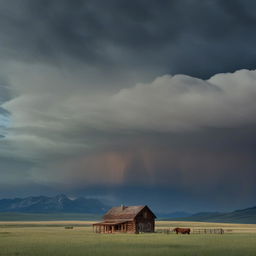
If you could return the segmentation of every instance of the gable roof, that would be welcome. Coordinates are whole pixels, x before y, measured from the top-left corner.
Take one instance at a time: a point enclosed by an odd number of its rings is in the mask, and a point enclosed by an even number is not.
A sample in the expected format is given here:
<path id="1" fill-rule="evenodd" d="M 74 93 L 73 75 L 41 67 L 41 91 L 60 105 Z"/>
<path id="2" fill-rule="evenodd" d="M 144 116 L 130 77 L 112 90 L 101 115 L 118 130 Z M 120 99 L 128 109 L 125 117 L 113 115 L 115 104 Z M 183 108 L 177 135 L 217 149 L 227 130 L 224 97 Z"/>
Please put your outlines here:
<path id="1" fill-rule="evenodd" d="M 114 207 L 109 210 L 103 217 L 104 220 L 125 220 L 129 220 L 133 219 L 145 208 L 147 208 L 152 214 L 155 218 L 157 218 L 156 217 L 152 211 L 150 210 L 148 206 L 144 205 L 140 206 L 124 206 Z"/>

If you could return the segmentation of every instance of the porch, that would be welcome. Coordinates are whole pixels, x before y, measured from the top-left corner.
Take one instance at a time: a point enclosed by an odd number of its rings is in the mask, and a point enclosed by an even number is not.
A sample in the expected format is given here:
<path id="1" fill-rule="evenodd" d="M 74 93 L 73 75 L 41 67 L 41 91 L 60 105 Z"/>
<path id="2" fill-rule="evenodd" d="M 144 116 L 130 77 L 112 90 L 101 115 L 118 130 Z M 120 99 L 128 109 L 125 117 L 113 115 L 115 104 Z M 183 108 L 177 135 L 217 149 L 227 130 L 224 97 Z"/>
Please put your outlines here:
<path id="1" fill-rule="evenodd" d="M 97 233 L 124 233 L 128 231 L 128 221 L 116 222 L 111 222 L 103 221 L 105 222 L 101 222 L 93 224 L 93 231 Z"/>

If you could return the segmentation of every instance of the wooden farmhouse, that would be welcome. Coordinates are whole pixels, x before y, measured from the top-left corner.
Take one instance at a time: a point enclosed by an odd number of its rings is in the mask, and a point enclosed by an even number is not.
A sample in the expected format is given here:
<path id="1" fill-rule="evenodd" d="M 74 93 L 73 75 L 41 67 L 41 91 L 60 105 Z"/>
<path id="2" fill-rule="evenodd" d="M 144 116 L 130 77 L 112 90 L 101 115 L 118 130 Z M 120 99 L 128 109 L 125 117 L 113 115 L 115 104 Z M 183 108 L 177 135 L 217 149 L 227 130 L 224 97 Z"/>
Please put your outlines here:
<path id="1" fill-rule="evenodd" d="M 95 232 L 100 233 L 116 233 L 120 232 L 125 233 L 131 233 L 150 232 L 154 232 L 155 228 L 155 220 L 156 216 L 154 214 L 149 208 L 148 206 L 124 206 L 122 205 L 118 207 L 114 207 L 107 212 L 103 217 L 103 221 L 98 223 L 93 224 L 93 228 Z"/>

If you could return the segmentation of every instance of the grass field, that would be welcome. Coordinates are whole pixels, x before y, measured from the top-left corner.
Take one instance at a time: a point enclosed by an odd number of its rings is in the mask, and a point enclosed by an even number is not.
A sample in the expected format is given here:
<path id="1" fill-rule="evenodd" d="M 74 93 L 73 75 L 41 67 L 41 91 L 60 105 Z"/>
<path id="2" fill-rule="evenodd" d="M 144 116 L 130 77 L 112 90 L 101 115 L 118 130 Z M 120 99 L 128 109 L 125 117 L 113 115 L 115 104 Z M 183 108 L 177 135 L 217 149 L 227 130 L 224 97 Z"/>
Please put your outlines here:
<path id="1" fill-rule="evenodd" d="M 223 255 L 234 256 L 232 255 L 256 256 L 256 225 L 230 224 L 187 222 L 157 222 L 157 229 L 170 228 L 168 227 L 181 226 L 195 228 L 223 227 L 226 232 L 224 235 L 216 234 L 207 235 L 203 234 L 180 235 L 170 234 L 169 235 L 160 233 L 135 235 L 131 234 L 96 234 L 92 232 L 91 222 L 76 221 L 70 222 L 63 221 L 59 222 L 0 222 L 0 256 L 59 256 L 102 255 L 165 255 L 202 256 Z M 75 229 L 64 229 L 64 226 L 70 226 L 71 224 Z"/>
<path id="2" fill-rule="evenodd" d="M 6 212 L 0 212 L 0 222 L 3 221 L 49 221 L 53 220 L 53 221 L 74 220 L 80 220 L 84 221 L 93 220 L 97 220 L 101 219 L 102 215 L 91 214 L 79 213 L 26 213 Z"/>

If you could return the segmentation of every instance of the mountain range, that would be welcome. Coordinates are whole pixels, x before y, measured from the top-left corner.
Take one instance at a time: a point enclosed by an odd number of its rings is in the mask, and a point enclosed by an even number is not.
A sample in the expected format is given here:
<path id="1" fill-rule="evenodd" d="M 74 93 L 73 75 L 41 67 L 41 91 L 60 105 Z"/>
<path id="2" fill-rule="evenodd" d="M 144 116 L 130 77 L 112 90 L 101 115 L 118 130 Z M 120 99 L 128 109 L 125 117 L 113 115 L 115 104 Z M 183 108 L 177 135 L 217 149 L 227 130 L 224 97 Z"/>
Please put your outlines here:
<path id="1" fill-rule="evenodd" d="M 66 218 L 71 219 L 78 219 L 101 218 L 101 215 L 105 213 L 110 207 L 97 199 L 90 199 L 82 197 L 71 199 L 65 195 L 61 194 L 53 197 L 41 196 L 33 196 L 24 198 L 0 199 L 0 219 L 7 220 L 12 216 L 12 218 L 18 220 L 21 216 L 27 219 L 32 218 L 49 219 L 53 218 L 64 219 Z M 248 208 L 225 213 L 217 212 L 202 212 L 194 214 L 183 212 L 160 213 L 156 212 L 156 214 L 159 220 L 186 221 L 218 222 L 241 223 L 256 223 L 256 207 Z"/>
<path id="2" fill-rule="evenodd" d="M 219 212 L 202 212 L 194 214 L 190 216 L 173 218 L 165 218 L 165 220 L 170 220 L 177 221 L 175 220 L 184 221 L 193 221 L 210 222 L 231 223 L 242 223 L 247 224 L 245 223 L 252 224 L 256 224 L 256 207 L 252 207 L 250 208 L 242 209 L 230 212 L 223 213 Z"/>
<path id="3" fill-rule="evenodd" d="M 74 213 L 101 214 L 105 212 L 109 207 L 100 201 L 96 199 L 89 199 L 81 197 L 74 199 L 70 199 L 65 195 L 61 194 L 53 197 L 41 196 L 36 196 L 23 198 L 5 199 L 0 199 L 0 212 L 10 212 L 33 213 Z"/>

